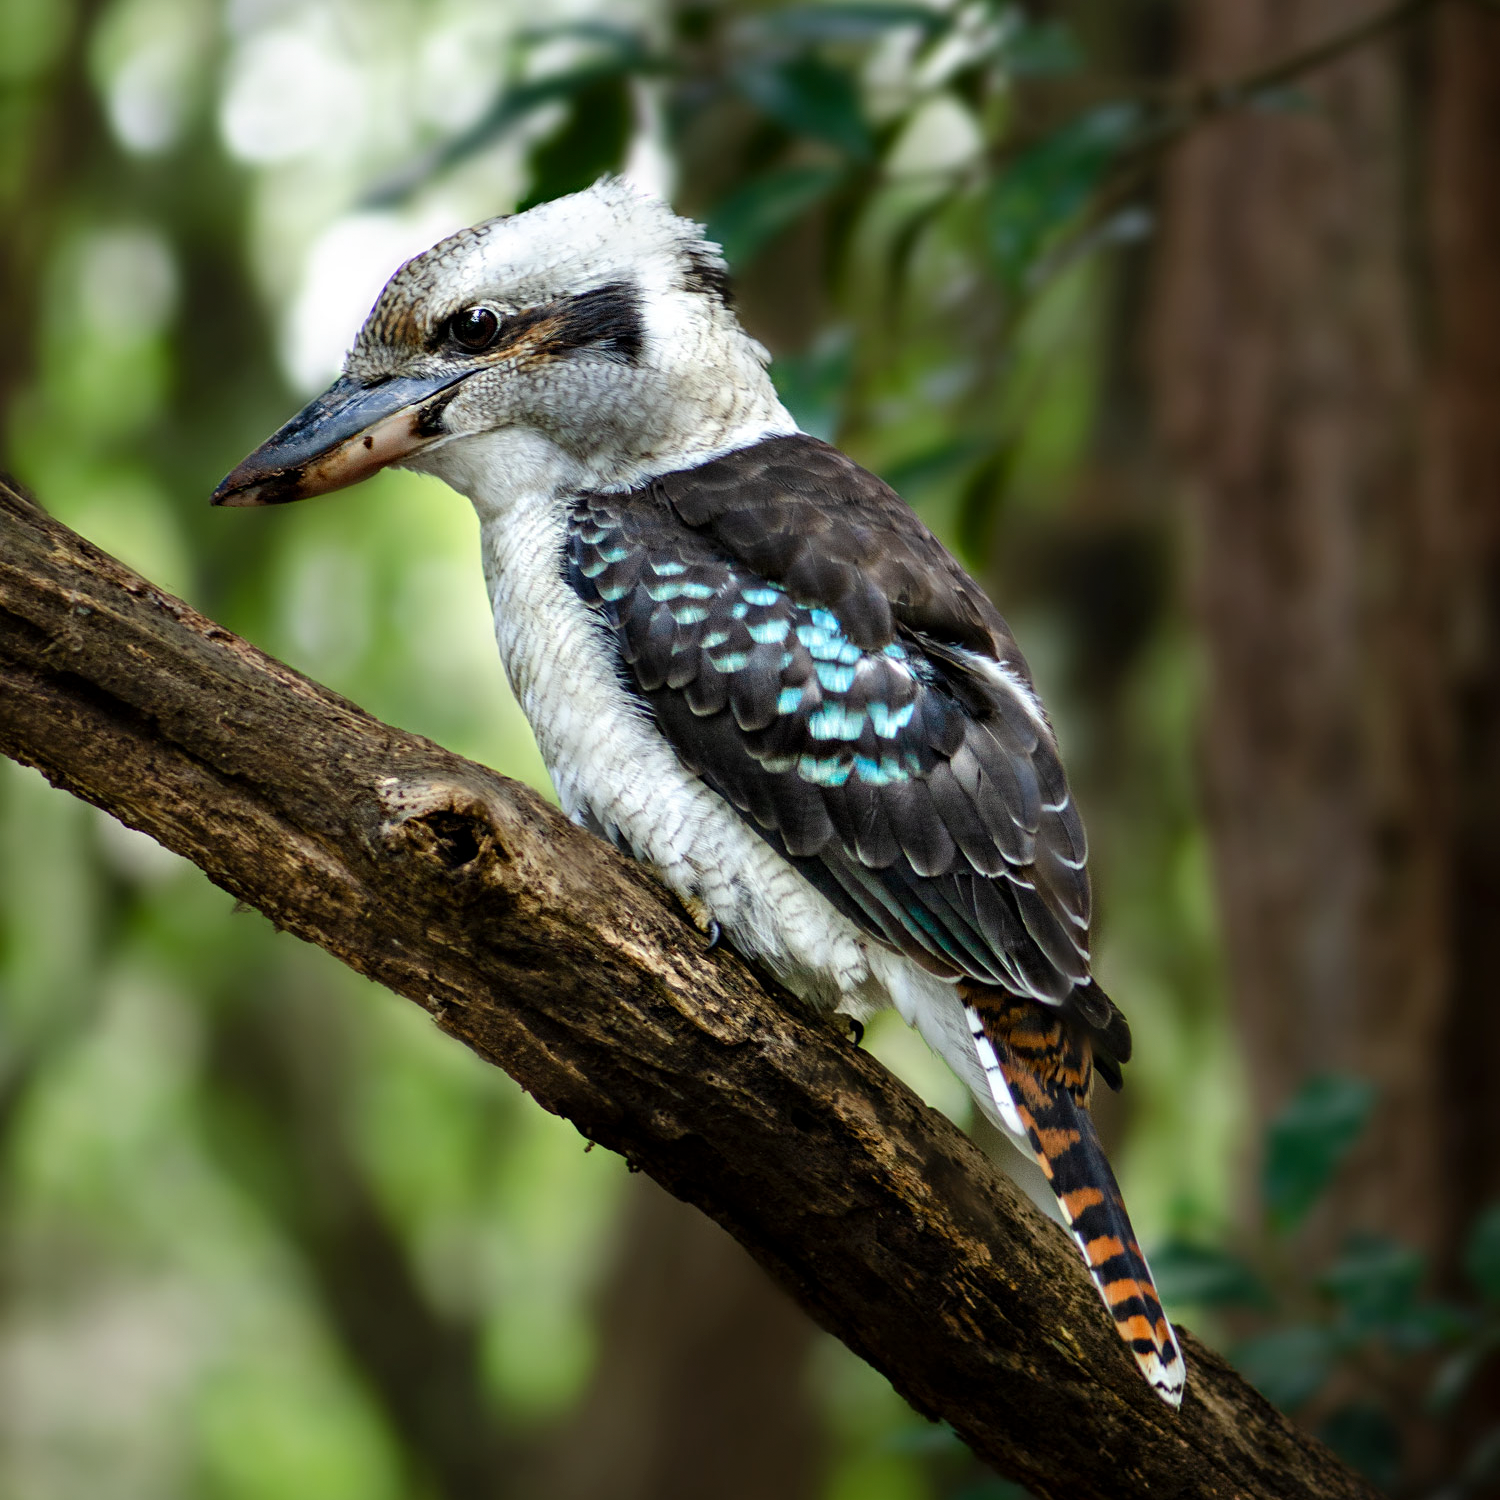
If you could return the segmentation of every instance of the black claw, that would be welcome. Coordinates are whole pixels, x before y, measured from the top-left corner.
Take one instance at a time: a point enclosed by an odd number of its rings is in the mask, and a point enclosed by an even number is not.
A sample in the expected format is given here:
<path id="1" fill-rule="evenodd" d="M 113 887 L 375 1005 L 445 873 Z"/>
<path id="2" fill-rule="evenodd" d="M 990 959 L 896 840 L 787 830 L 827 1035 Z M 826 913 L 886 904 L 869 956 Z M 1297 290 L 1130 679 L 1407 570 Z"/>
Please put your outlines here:
<path id="1" fill-rule="evenodd" d="M 723 935 L 721 924 L 716 920 L 711 920 L 708 931 L 708 937 L 705 952 L 710 952 L 719 946 Z"/>
<path id="2" fill-rule="evenodd" d="M 849 1018 L 849 1025 L 855 1048 L 861 1047 L 866 1029 L 863 1022 L 857 1019 Z"/>

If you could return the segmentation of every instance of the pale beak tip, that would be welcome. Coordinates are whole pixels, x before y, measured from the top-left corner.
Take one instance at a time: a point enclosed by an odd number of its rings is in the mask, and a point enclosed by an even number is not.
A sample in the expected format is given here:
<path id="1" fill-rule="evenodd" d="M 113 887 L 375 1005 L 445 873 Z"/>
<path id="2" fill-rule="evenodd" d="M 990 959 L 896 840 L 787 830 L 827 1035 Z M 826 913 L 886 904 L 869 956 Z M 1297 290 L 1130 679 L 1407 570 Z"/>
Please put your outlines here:
<path id="1" fill-rule="evenodd" d="M 259 508 L 284 502 L 299 497 L 298 477 L 294 475 L 275 475 L 257 478 L 236 469 L 221 482 L 210 497 L 210 504 L 215 507 L 236 508 Z"/>
<path id="2" fill-rule="evenodd" d="M 217 507 L 242 508 L 259 507 L 265 503 L 260 496 L 261 487 L 253 485 L 245 488 L 230 488 L 222 484 L 210 498 L 210 505 Z"/>

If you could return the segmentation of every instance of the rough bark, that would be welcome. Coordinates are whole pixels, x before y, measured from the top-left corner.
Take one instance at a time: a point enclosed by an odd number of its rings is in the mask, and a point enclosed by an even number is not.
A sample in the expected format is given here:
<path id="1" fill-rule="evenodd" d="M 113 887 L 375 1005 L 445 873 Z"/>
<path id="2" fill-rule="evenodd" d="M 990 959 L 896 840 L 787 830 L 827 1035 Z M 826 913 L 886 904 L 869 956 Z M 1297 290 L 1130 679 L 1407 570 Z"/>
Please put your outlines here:
<path id="1" fill-rule="evenodd" d="M 537 1100 L 719 1221 L 816 1319 L 884 1373 L 919 1411 L 948 1421 L 976 1453 L 1044 1498 L 1355 1496 L 1372 1492 L 1188 1334 L 1189 1393 L 1180 1415 L 1160 1404 L 1125 1357 L 1064 1232 L 1040 1217 L 969 1141 L 866 1056 L 809 1019 L 732 954 L 710 953 L 657 883 L 520 786 L 378 721 L 196 614 L 0 486 L 0 749 L 192 860 L 226 891 L 427 1009 L 441 1028 L 514 1076 Z"/>

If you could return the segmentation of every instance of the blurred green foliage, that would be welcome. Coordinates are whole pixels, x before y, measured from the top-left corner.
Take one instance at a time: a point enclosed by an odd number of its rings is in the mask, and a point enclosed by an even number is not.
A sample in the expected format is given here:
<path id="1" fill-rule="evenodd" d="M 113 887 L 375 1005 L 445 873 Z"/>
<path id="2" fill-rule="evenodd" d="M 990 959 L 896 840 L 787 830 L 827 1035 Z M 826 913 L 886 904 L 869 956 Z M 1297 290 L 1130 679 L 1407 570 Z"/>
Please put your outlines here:
<path id="1" fill-rule="evenodd" d="M 1098 970 L 1130 1014 L 1138 1043 L 1127 1094 L 1103 1116 L 1138 1227 L 1149 1244 L 1170 1228 L 1204 1243 L 1230 1216 L 1230 1152 L 1245 1111 L 1226 1023 L 1190 753 L 1196 670 L 1173 596 L 1170 521 L 1162 496 L 1118 488 L 1099 447 L 1122 393 L 1109 333 L 1129 267 L 1091 252 L 1126 239 L 1134 220 L 1096 222 L 1101 194 L 1148 124 L 1132 104 L 1035 121 L 1027 90 L 1091 66 L 1069 32 L 1007 3 L 560 7 L 553 13 L 478 0 L 0 0 L 0 212 L 11 226 L 0 332 L 5 460 L 60 518 L 241 633 L 380 715 L 546 789 L 538 757 L 497 667 L 469 509 L 435 483 L 393 472 L 330 502 L 265 513 L 210 513 L 203 502 L 219 477 L 325 379 L 393 264 L 456 225 L 547 198 L 624 166 L 709 222 L 739 273 L 747 322 L 773 346 L 780 389 L 802 422 L 888 476 L 988 582 L 1032 658 L 1090 816 L 1100 897 Z M 599 1362 L 599 1299 L 620 1249 L 627 1174 L 400 1003 L 269 928 L 156 847 L 5 763 L 0 793 L 0 1494 L 249 1500 L 473 1494 L 577 1436 L 569 1426 Z M 1011 1494 L 841 1347 L 816 1338 L 800 1378 L 824 1438 L 816 1491 L 830 1500 L 997 1500 Z M 930 1100 L 967 1121 L 964 1090 L 889 1016 L 869 1044 Z M 1247 1295 L 1251 1271 L 1201 1251 L 1181 1304 L 1219 1305 Z M 1274 1190 L 1293 1217 L 1317 1191 L 1294 1146 Z"/>
<path id="2" fill-rule="evenodd" d="M 1373 1086 L 1360 1079 L 1331 1075 L 1311 1079 L 1271 1124 L 1267 1135 L 1262 1193 L 1272 1226 L 1283 1233 L 1298 1227 L 1364 1128 L 1376 1100 Z"/>
<path id="3" fill-rule="evenodd" d="M 1361 1079 L 1329 1074 L 1309 1080 L 1270 1123 L 1264 1138 L 1260 1254 L 1184 1238 L 1167 1242 L 1152 1258 L 1163 1296 L 1180 1306 L 1194 1306 L 1240 1330 L 1228 1349 L 1237 1366 L 1274 1404 L 1306 1421 L 1331 1448 L 1383 1490 L 1397 1491 L 1404 1473 L 1405 1390 L 1386 1376 L 1416 1360 L 1428 1371 L 1425 1414 L 1440 1428 L 1483 1379 L 1493 1379 L 1500 1348 L 1500 1203 L 1489 1208 L 1473 1225 L 1463 1258 L 1470 1296 L 1462 1302 L 1432 1295 L 1430 1269 L 1423 1254 L 1390 1238 L 1356 1231 L 1346 1235 L 1329 1263 L 1311 1266 L 1297 1253 L 1293 1236 L 1360 1137 L 1376 1101 L 1373 1088 Z M 1459 1458 L 1442 1500 L 1478 1500 L 1500 1483 L 1500 1422 L 1495 1423 Z"/>

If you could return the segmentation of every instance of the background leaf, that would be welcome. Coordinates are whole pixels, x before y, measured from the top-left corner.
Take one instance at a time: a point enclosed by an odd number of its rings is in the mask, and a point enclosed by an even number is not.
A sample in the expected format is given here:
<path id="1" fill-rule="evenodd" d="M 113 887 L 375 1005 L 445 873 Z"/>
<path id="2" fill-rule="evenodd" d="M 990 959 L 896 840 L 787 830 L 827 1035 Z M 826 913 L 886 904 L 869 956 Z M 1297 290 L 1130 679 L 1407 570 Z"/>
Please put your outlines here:
<path id="1" fill-rule="evenodd" d="M 1004 45 L 1003 57 L 1008 69 L 1016 76 L 1041 77 L 1063 75 L 1078 71 L 1083 65 L 1083 54 L 1071 29 L 1063 22 L 1054 20 L 1020 26 Z"/>
<path id="2" fill-rule="evenodd" d="M 1500 1204 L 1494 1204 L 1483 1212 L 1472 1230 L 1464 1255 L 1465 1270 L 1489 1303 L 1500 1304 Z"/>
<path id="3" fill-rule="evenodd" d="M 1340 1348 L 1336 1337 L 1329 1329 L 1315 1325 L 1297 1325 L 1276 1330 L 1241 1343 L 1235 1351 L 1235 1364 L 1240 1371 L 1269 1401 L 1285 1410 L 1292 1411 L 1309 1401 L 1324 1385 L 1332 1371 Z"/>
<path id="4" fill-rule="evenodd" d="M 1169 1241 L 1151 1254 L 1151 1265 L 1160 1293 L 1170 1303 L 1190 1303 L 1205 1307 L 1244 1307 L 1269 1308 L 1271 1300 L 1264 1283 L 1244 1261 L 1227 1250 L 1179 1239 Z"/>
<path id="5" fill-rule="evenodd" d="M 1402 1327 L 1413 1306 L 1425 1268 L 1424 1258 L 1416 1251 L 1379 1235 L 1362 1234 L 1349 1237 L 1339 1259 L 1320 1279 L 1318 1284 L 1342 1306 L 1353 1329 L 1363 1332 L 1390 1332 Z"/>
<path id="6" fill-rule="evenodd" d="M 1400 1432 L 1387 1414 L 1378 1406 L 1369 1402 L 1354 1402 L 1339 1408 L 1320 1425 L 1319 1436 L 1332 1450 L 1382 1490 L 1391 1489 L 1400 1480 L 1402 1448 Z"/>
<path id="7" fill-rule="evenodd" d="M 1263 1191 L 1269 1217 L 1274 1228 L 1287 1233 L 1301 1222 L 1363 1130 L 1373 1108 L 1377 1092 L 1369 1082 L 1350 1076 L 1328 1074 L 1310 1080 L 1267 1128 Z"/>
<path id="8" fill-rule="evenodd" d="M 584 101 L 601 99 L 612 85 L 624 91 L 626 78 L 633 72 L 652 72 L 652 65 L 635 49 L 622 49 L 616 57 L 587 64 L 510 86 L 474 124 L 435 151 L 381 181 L 363 197 L 366 208 L 388 207 L 402 201 L 436 177 L 502 140 L 542 107 L 561 102 L 577 106 Z M 616 153 L 605 165 L 616 167 L 624 144 L 613 112 L 606 107 L 596 155 L 603 158 L 605 145 L 612 146 Z M 587 142 L 561 149 L 578 154 L 592 150 Z M 587 117 L 574 114 L 571 123 L 581 133 Z"/>
<path id="9" fill-rule="evenodd" d="M 732 267 L 749 263 L 765 244 L 799 219 L 836 188 L 844 176 L 844 168 L 830 165 L 781 168 L 750 180 L 719 204 L 708 219 L 708 236 L 719 243 Z"/>
<path id="10" fill-rule="evenodd" d="M 802 430 L 826 441 L 833 441 L 842 418 L 844 402 L 852 372 L 853 339 L 847 328 L 833 328 L 826 331 L 803 353 L 782 358 L 773 365 L 772 374 L 778 393 Z"/>
<path id="11" fill-rule="evenodd" d="M 1133 105 L 1115 104 L 1093 110 L 1025 149 L 1006 167 L 991 188 L 987 208 L 990 244 L 998 270 L 1012 288 L 1022 285 L 1030 269 L 1057 234 L 1084 207 L 1137 129 L 1139 114 Z"/>
<path id="12" fill-rule="evenodd" d="M 808 54 L 783 62 L 768 62 L 739 69 L 734 80 L 745 96 L 791 133 L 829 143 L 856 159 L 867 160 L 873 152 L 873 140 L 865 120 L 855 80 L 849 72 Z"/>
<path id="13" fill-rule="evenodd" d="M 530 194 L 517 206 L 522 210 L 555 197 L 585 188 L 602 174 L 617 167 L 625 151 L 632 125 L 632 112 L 627 82 L 621 73 L 607 73 L 587 82 L 573 94 L 571 113 L 560 129 L 531 152 L 532 182 Z"/>

